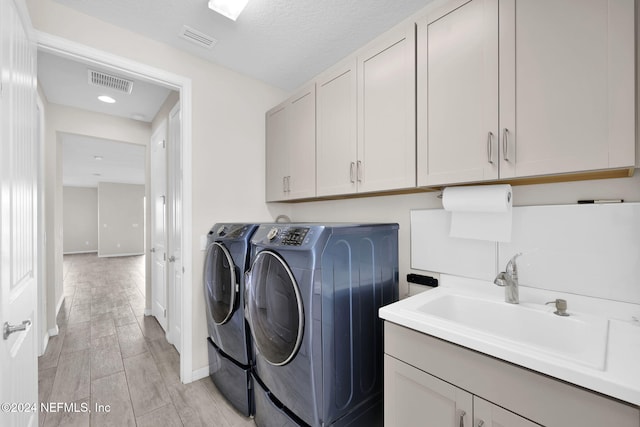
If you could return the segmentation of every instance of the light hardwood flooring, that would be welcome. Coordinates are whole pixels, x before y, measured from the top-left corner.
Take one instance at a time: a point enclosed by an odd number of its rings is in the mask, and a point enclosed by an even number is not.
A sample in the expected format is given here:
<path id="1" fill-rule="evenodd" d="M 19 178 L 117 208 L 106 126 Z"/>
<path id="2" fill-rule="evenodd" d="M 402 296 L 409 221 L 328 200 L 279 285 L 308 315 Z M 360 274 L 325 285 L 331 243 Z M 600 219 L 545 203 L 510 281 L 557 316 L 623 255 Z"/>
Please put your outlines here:
<path id="1" fill-rule="evenodd" d="M 144 316 L 144 256 L 98 258 L 94 253 L 64 256 L 64 287 L 65 301 L 58 316 L 59 335 L 51 338 L 45 354 L 39 358 L 39 398 L 40 402 L 75 404 L 76 411 L 40 412 L 40 426 L 154 426 L 204 426 L 237 427 L 254 425 L 253 421 L 237 413 L 225 400 L 208 377 L 186 385 L 179 381 L 179 353 L 166 341 L 164 332 L 153 316 Z M 109 405 L 110 411 L 96 411 L 96 405 Z M 82 412 L 86 407 L 92 412 Z"/>

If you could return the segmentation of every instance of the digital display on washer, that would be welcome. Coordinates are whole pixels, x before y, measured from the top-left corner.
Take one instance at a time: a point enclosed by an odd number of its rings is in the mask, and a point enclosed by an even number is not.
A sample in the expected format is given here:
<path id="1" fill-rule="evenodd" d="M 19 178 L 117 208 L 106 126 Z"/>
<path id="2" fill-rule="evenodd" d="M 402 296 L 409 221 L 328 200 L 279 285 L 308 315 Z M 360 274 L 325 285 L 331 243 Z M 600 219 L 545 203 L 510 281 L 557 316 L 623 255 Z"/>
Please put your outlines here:
<path id="1" fill-rule="evenodd" d="M 292 228 L 287 230 L 282 240 L 283 245 L 297 246 L 301 246 L 309 230 L 308 228 Z"/>

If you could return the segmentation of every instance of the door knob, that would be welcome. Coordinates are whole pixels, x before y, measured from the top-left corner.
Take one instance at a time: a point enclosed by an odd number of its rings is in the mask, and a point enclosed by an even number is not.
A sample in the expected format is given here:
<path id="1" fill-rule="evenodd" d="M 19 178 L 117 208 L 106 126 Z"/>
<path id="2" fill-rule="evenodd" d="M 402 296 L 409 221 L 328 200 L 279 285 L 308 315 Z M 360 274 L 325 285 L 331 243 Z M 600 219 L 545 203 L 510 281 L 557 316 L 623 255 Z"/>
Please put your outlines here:
<path id="1" fill-rule="evenodd" d="M 175 262 L 176 260 L 175 256 L 170 256 L 168 260 L 170 262 Z"/>
<path id="2" fill-rule="evenodd" d="M 7 340 L 9 336 L 13 333 L 26 330 L 29 325 L 31 325 L 31 320 L 26 320 L 21 323 L 22 324 L 16 325 L 11 325 L 7 322 L 4 323 L 3 330 L 3 340 Z"/>

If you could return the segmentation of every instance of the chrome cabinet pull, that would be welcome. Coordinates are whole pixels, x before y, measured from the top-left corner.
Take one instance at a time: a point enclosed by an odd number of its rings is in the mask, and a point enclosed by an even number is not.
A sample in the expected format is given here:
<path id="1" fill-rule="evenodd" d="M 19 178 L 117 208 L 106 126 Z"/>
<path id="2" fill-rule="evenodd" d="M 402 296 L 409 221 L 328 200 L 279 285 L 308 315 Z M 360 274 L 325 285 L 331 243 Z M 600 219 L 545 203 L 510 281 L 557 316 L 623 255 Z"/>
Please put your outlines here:
<path id="1" fill-rule="evenodd" d="M 3 330 L 3 340 L 7 340 L 10 335 L 16 332 L 23 331 L 27 329 L 27 327 L 31 325 L 31 320 L 27 319 L 29 320 L 24 320 L 21 324 L 15 325 L 11 325 L 7 322 L 4 323 Z"/>
<path id="2" fill-rule="evenodd" d="M 362 169 L 363 169 L 362 165 L 362 161 L 358 160 L 357 163 L 357 180 L 358 182 L 362 182 Z"/>
<path id="3" fill-rule="evenodd" d="M 479 423 L 478 421 L 477 427 L 483 427 L 485 424 L 483 420 L 479 420 Z"/>
<path id="4" fill-rule="evenodd" d="M 492 153 L 492 142 L 493 136 L 492 132 L 488 132 L 487 141 L 487 149 L 488 163 L 493 164 Z"/>
<path id="5" fill-rule="evenodd" d="M 282 181 L 282 185 L 283 183 L 282 188 L 284 193 L 286 193 L 287 189 L 286 191 L 286 178 L 288 177 L 284 176 L 283 175 Z"/>
<path id="6" fill-rule="evenodd" d="M 464 427 L 464 418 L 466 414 L 467 413 L 463 410 L 461 410 L 460 413 L 459 423 L 459 427 Z"/>
<path id="7" fill-rule="evenodd" d="M 508 156 L 508 134 L 509 132 L 507 128 L 503 128 L 503 159 L 506 161 L 510 161 L 509 157 Z"/>
<path id="8" fill-rule="evenodd" d="M 355 183 L 354 168 L 355 170 L 355 162 L 351 162 L 350 165 L 350 181 L 351 183 Z"/>

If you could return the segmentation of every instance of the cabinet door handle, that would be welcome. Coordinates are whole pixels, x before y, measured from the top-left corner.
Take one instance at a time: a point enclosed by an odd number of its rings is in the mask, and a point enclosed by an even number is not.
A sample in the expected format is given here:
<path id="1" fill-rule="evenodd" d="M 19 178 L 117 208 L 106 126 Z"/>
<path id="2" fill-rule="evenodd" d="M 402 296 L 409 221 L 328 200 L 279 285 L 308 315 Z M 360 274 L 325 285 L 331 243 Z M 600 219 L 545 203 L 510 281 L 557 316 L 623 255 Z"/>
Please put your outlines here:
<path id="1" fill-rule="evenodd" d="M 355 168 L 355 162 L 351 162 L 350 165 L 350 181 L 351 183 L 355 183 L 355 174 L 354 176 Z"/>
<path id="2" fill-rule="evenodd" d="M 477 426 L 478 427 L 483 427 L 485 424 L 483 420 L 479 420 Z"/>
<path id="3" fill-rule="evenodd" d="M 507 128 L 503 128 L 503 159 L 506 161 L 510 161 L 508 155 L 508 136 L 509 132 Z"/>
<path id="4" fill-rule="evenodd" d="M 285 191 L 289 192 L 291 191 L 290 186 L 290 184 L 291 176 L 287 176 L 287 190 Z"/>
<path id="5" fill-rule="evenodd" d="M 362 161 L 358 160 L 360 161 L 357 161 L 357 180 L 358 182 L 362 182 L 362 172 L 363 170 Z"/>
<path id="6" fill-rule="evenodd" d="M 487 149 L 488 163 L 493 164 L 492 153 L 492 142 L 493 136 L 492 132 L 488 132 L 487 141 Z"/>
<path id="7" fill-rule="evenodd" d="M 287 177 L 285 176 L 283 176 L 282 181 L 282 185 L 283 183 L 282 188 L 284 193 L 288 192 L 287 191 L 286 185 L 286 181 Z"/>
<path id="8" fill-rule="evenodd" d="M 466 414 L 467 413 L 463 410 L 461 410 L 460 413 L 459 418 L 459 427 L 464 427 L 464 418 Z"/>

